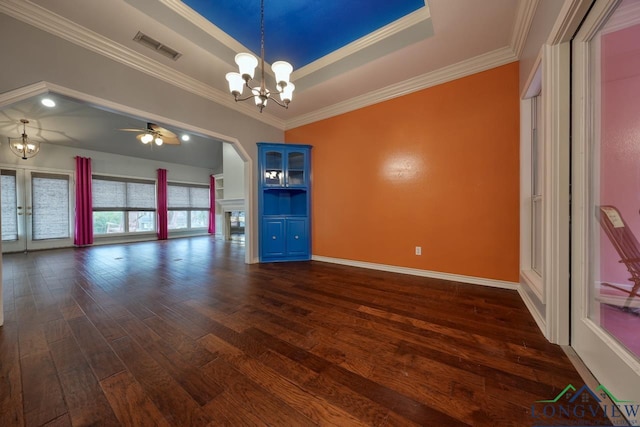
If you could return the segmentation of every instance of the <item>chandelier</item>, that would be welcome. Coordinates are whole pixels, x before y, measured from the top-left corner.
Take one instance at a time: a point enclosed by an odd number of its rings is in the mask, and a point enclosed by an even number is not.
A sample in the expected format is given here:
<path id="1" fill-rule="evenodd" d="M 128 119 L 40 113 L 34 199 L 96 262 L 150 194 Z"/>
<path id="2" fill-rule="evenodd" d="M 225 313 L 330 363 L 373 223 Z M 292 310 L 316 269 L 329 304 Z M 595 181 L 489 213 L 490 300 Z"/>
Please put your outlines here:
<path id="1" fill-rule="evenodd" d="M 19 157 L 25 160 L 33 157 L 39 153 L 40 149 L 40 142 L 30 141 L 26 133 L 26 124 L 30 122 L 26 119 L 21 119 L 20 121 L 23 125 L 23 132 L 20 137 L 14 138 L 8 137 L 9 145 L 12 152 Z"/>
<path id="2" fill-rule="evenodd" d="M 267 89 L 265 84 L 264 49 L 264 0 L 261 0 L 261 49 L 260 66 L 261 80 L 259 86 L 251 86 L 250 83 L 254 77 L 255 69 L 258 64 L 258 59 L 248 53 L 240 53 L 235 56 L 235 61 L 239 68 L 239 72 L 231 72 L 226 74 L 226 79 L 229 84 L 229 89 L 236 102 L 243 101 L 253 98 L 261 113 L 267 103 L 270 99 L 282 107 L 287 108 L 291 100 L 295 85 L 290 82 L 290 75 L 293 70 L 292 65 L 284 61 L 278 61 L 273 63 L 271 68 L 275 75 L 276 85 L 276 90 L 280 97 L 280 101 L 273 97 L 274 92 Z M 242 95 L 245 87 L 249 89 L 249 95 L 243 98 Z"/>

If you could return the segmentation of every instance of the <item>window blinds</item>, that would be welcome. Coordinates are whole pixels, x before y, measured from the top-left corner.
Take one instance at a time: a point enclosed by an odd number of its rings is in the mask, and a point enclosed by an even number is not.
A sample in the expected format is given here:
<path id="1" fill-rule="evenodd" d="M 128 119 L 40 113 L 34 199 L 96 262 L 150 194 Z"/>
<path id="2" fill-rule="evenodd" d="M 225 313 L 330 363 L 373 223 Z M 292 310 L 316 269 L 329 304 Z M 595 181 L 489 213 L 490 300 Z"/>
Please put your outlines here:
<path id="1" fill-rule="evenodd" d="M 92 180 L 92 201 L 94 210 L 126 210 L 147 211 L 156 209 L 155 192 L 155 183 L 151 181 L 129 180 L 120 180 L 107 177 L 100 177 L 94 176 Z"/>
<path id="2" fill-rule="evenodd" d="M 191 186 L 172 184 L 168 184 L 168 205 L 169 209 L 191 210 L 195 209 L 200 210 L 209 210 L 209 190 L 207 186 Z"/>

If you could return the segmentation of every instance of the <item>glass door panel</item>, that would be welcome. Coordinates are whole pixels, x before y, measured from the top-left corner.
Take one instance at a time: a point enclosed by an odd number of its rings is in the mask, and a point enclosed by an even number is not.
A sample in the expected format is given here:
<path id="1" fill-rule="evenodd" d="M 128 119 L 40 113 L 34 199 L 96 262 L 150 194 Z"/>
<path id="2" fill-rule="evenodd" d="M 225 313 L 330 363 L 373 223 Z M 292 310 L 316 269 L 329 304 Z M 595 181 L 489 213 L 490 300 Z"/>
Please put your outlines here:
<path id="1" fill-rule="evenodd" d="M 630 2 L 601 1 L 596 3 L 574 40 L 572 109 L 574 118 L 573 178 L 572 251 L 572 346 L 600 382 L 620 400 L 640 402 L 640 253 L 640 178 L 640 67 L 640 20 L 630 20 L 626 15 Z"/>
<path id="2" fill-rule="evenodd" d="M 0 170 L 1 217 L 2 252 L 17 252 L 24 251 L 26 247 L 25 206 L 25 199 L 23 187 L 24 179 L 24 174 L 22 170 L 4 170 Z"/>
<path id="3" fill-rule="evenodd" d="M 54 175 L 38 174 L 32 173 L 31 187 L 32 203 L 31 212 L 32 236 L 32 240 L 65 239 L 70 238 L 69 203 L 69 181 L 68 176 L 62 175 Z"/>
<path id="4" fill-rule="evenodd" d="M 287 186 L 301 186 L 305 184 L 305 155 L 303 152 L 295 151 L 289 151 L 287 154 Z"/>
<path id="5" fill-rule="evenodd" d="M 265 185 L 282 186 L 283 184 L 283 157 L 281 152 L 271 151 L 265 152 L 265 174 L 264 179 Z"/>

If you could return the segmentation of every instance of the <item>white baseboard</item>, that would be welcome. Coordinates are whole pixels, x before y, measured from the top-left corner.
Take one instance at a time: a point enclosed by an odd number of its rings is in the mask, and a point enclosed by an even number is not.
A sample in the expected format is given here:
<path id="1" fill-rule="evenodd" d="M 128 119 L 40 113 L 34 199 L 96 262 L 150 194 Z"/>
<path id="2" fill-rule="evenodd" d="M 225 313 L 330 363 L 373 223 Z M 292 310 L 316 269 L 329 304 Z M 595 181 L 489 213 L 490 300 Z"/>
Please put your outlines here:
<path id="1" fill-rule="evenodd" d="M 545 319 L 537 309 L 535 304 L 532 300 L 531 297 L 521 285 L 518 289 L 518 292 L 520 296 L 537 325 L 545 337 L 547 336 L 546 327 L 546 323 Z"/>
<path id="2" fill-rule="evenodd" d="M 519 290 L 519 283 L 490 279 L 468 276 L 447 273 L 403 267 L 381 264 L 359 261 L 321 256 L 313 255 L 311 260 L 315 261 L 331 263 L 370 269 L 410 275 L 439 279 L 498 288 L 514 290 Z"/>

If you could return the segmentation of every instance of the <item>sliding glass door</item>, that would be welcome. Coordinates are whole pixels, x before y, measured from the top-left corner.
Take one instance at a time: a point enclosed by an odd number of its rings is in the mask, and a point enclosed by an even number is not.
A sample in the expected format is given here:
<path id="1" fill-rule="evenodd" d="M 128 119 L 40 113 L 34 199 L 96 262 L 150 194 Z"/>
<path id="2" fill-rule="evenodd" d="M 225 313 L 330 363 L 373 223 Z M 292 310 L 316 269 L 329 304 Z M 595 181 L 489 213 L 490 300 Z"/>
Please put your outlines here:
<path id="1" fill-rule="evenodd" d="M 628 409 L 630 404 L 621 401 L 640 402 L 640 243 L 640 122 L 640 9 L 637 1 L 600 0 L 596 2 L 573 41 L 572 76 L 573 145 L 572 270 L 572 346 L 597 378 L 620 402 L 615 403 L 622 409 Z M 625 414 L 634 422 L 639 422 L 640 414 Z"/>
<path id="2" fill-rule="evenodd" d="M 71 194 L 72 174 L 60 173 L 39 172 L 21 169 L 1 169 L 0 174 L 1 183 L 2 245 L 2 252 L 14 252 L 72 246 L 72 209 Z"/>

